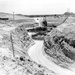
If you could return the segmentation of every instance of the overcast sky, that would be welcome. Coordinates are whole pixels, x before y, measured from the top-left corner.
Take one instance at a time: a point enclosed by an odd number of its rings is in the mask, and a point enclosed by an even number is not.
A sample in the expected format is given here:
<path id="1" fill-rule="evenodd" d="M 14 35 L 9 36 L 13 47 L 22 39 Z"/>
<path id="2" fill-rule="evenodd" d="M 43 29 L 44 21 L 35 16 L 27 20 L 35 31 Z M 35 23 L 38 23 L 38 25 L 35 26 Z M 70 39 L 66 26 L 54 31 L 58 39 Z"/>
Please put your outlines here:
<path id="1" fill-rule="evenodd" d="M 67 9 L 71 11 L 71 12 L 75 12 L 75 0 L 0 0 L 0 12 L 2 12 L 13 13 L 11 12 L 22 14 L 60 14 L 65 12 L 66 10 L 67 12 Z"/>

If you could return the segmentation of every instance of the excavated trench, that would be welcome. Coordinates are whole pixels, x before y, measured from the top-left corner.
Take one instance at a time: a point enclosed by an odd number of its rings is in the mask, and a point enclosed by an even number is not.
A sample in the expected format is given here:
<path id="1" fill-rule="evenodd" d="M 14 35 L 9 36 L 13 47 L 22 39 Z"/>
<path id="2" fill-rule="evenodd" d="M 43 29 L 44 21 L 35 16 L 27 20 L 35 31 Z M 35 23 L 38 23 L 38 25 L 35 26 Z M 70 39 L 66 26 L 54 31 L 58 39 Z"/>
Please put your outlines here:
<path id="1" fill-rule="evenodd" d="M 67 65 L 68 68 L 70 64 L 71 65 L 75 63 L 75 40 L 74 36 L 75 34 L 71 34 L 57 31 L 53 30 L 56 32 L 51 31 L 53 32 L 51 32 L 45 37 L 44 42 L 44 52 L 51 58 L 55 60 L 51 60 L 56 64 L 58 65 L 62 64 L 62 66 L 66 66 Z M 66 65 L 64 65 L 65 63 Z"/>

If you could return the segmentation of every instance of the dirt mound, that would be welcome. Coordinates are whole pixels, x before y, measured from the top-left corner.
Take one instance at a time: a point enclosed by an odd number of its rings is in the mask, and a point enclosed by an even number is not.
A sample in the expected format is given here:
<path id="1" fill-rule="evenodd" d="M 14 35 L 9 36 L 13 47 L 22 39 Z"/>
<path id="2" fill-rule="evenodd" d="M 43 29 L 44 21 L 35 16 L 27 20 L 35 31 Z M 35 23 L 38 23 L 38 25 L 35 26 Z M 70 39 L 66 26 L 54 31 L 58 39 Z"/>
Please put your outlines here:
<path id="1" fill-rule="evenodd" d="M 71 24 L 73 25 L 69 24 L 71 25 L 66 24 L 68 25 L 65 24 L 64 25 L 60 25 L 62 26 L 55 28 L 57 29 L 54 29 L 45 37 L 44 42 L 44 51 L 54 63 L 63 67 L 68 68 L 71 64 L 71 67 L 74 67 L 75 61 L 75 28 L 74 30 L 75 26 L 75 25 Z M 61 31 L 60 29 L 61 27 Z"/>

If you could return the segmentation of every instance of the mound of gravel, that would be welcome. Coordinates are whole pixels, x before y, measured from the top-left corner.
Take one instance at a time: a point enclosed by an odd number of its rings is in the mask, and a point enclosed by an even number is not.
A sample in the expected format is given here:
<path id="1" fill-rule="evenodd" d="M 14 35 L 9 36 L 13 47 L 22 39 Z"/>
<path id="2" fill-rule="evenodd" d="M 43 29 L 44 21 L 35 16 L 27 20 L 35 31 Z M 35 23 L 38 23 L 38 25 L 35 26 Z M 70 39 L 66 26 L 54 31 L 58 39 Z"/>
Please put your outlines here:
<path id="1" fill-rule="evenodd" d="M 54 29 L 49 33 L 48 34 L 45 38 L 44 41 L 44 52 L 50 60 L 51 60 L 56 64 L 62 67 L 67 68 L 74 68 L 75 64 L 74 66 L 75 62 L 75 25 L 73 24 L 71 24 L 67 25 L 69 24 L 65 24 L 60 26 L 59 26 L 55 29 Z"/>

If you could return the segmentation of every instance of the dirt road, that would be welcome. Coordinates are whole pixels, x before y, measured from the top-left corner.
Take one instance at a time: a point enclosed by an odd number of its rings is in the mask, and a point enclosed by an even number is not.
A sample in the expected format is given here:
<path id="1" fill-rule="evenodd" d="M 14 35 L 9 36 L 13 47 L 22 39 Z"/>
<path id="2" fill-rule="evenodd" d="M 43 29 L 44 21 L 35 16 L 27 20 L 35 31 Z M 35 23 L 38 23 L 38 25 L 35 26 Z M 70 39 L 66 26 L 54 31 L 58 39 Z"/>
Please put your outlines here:
<path id="1" fill-rule="evenodd" d="M 49 69 L 59 74 L 60 75 L 75 75 L 75 72 L 73 71 L 68 70 L 60 67 L 52 62 L 49 61 L 51 60 L 48 60 L 44 55 L 43 57 L 42 51 L 43 41 L 35 41 L 35 45 L 32 46 L 28 51 L 30 57 L 36 62 L 45 66 Z"/>

